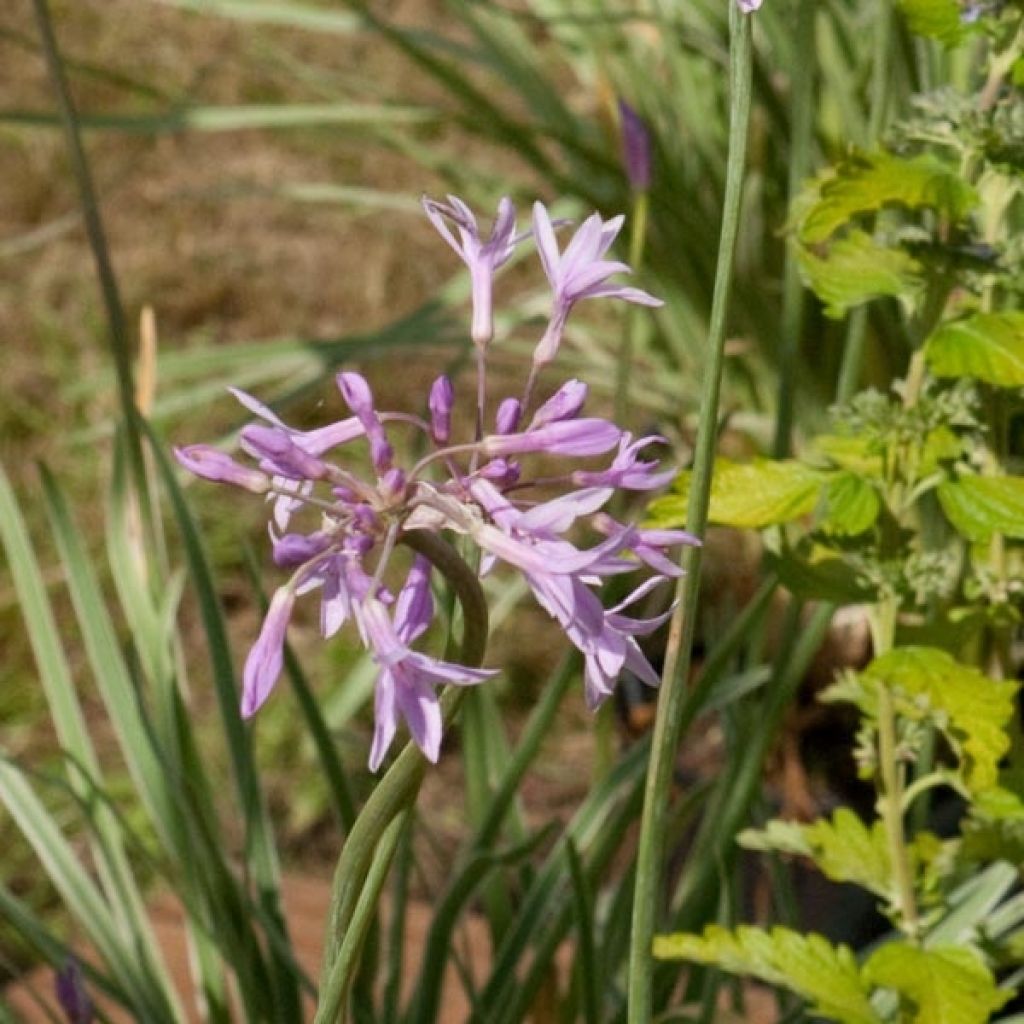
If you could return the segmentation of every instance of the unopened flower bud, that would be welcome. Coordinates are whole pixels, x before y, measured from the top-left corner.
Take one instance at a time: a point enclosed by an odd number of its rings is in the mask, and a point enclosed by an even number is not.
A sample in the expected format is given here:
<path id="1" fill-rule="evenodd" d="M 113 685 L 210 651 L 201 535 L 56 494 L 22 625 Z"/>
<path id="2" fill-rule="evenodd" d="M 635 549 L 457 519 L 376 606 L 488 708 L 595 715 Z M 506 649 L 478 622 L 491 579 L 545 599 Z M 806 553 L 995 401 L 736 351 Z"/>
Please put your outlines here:
<path id="1" fill-rule="evenodd" d="M 216 482 L 224 482 L 258 494 L 266 493 L 270 486 L 270 481 L 267 475 L 255 469 L 243 466 L 223 452 L 209 445 L 198 444 L 173 449 L 175 457 L 183 467 L 199 477 Z"/>
<path id="2" fill-rule="evenodd" d="M 500 434 L 511 434 L 518 428 L 522 410 L 519 400 L 512 398 L 506 398 L 500 404 L 496 414 L 496 431 Z"/>
<path id="3" fill-rule="evenodd" d="M 91 1024 L 94 1018 L 94 1006 L 85 985 L 81 968 L 77 960 L 72 957 L 67 962 L 63 969 L 57 973 L 55 980 L 55 993 L 59 1004 L 69 1024 Z"/>
<path id="4" fill-rule="evenodd" d="M 550 423 L 573 418 L 580 412 L 587 398 L 588 389 L 586 384 L 573 378 L 564 384 L 543 404 L 539 407 L 532 420 L 529 429 L 532 430 Z"/>
<path id="5" fill-rule="evenodd" d="M 454 403 L 454 389 L 451 381 L 446 375 L 441 375 L 434 382 L 431 388 L 428 402 L 431 419 L 431 435 L 437 444 L 446 444 L 450 436 L 452 410 Z"/>
<path id="6" fill-rule="evenodd" d="M 627 177 L 634 192 L 643 192 L 649 190 L 651 182 L 651 142 L 646 123 L 628 103 L 620 99 L 619 106 L 624 163 Z"/>

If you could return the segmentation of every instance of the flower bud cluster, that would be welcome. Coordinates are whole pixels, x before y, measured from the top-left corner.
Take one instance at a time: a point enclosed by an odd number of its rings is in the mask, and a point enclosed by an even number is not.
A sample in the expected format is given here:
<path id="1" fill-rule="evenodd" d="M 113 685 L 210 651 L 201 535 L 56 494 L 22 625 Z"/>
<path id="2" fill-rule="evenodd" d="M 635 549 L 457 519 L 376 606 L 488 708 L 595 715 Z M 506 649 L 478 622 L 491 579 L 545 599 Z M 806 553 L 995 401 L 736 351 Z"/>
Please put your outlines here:
<path id="1" fill-rule="evenodd" d="M 415 741 L 432 762 L 439 758 L 442 724 L 437 688 L 442 684 L 477 685 L 497 672 L 444 661 L 412 649 L 434 620 L 430 562 L 418 554 L 400 587 L 390 588 L 389 562 L 404 533 L 415 530 L 460 535 L 478 549 L 481 575 L 502 564 L 523 575 L 536 599 L 584 656 L 586 698 L 592 708 L 606 699 L 624 669 L 654 687 L 660 681 L 636 641 L 658 627 L 667 617 L 634 618 L 624 613 L 659 584 L 681 572 L 665 552 L 676 545 L 698 543 L 683 531 L 643 530 L 616 520 L 604 510 L 618 491 L 645 491 L 663 486 L 673 475 L 641 456 L 660 436 L 635 438 L 605 418 L 583 415 L 587 386 L 570 379 L 534 409 L 531 401 L 538 371 L 555 356 L 570 309 L 582 298 L 611 297 L 652 306 L 661 304 L 645 292 L 607 282 L 627 266 L 604 258 L 623 221 L 590 216 L 560 253 L 548 211 L 536 204 L 532 232 L 517 235 L 513 203 L 503 199 L 489 240 L 482 241 L 473 215 L 461 201 L 450 196 L 447 203 L 424 201 L 431 222 L 468 265 L 473 289 L 472 339 L 478 351 L 477 432 L 461 441 L 452 437 L 456 388 L 445 375 L 434 380 L 425 401 L 427 418 L 379 409 L 367 380 L 355 371 L 340 372 L 335 383 L 351 415 L 312 431 L 295 430 L 250 394 L 232 392 L 257 421 L 242 430 L 240 447 L 256 464 L 245 466 L 220 450 L 202 444 L 175 449 L 180 464 L 200 477 L 265 495 L 271 506 L 270 536 L 274 563 L 292 574 L 275 593 L 261 631 L 247 658 L 243 675 L 242 712 L 252 716 L 268 697 L 282 669 L 285 632 L 298 597 L 319 593 L 321 633 L 330 638 L 350 619 L 378 665 L 371 770 L 379 768 L 402 718 Z M 554 293 L 551 315 L 523 395 L 497 401 L 493 432 L 485 431 L 485 356 L 492 339 L 493 274 L 532 233 Z M 651 572 L 620 604 L 605 610 L 597 592 L 604 579 L 642 569 Z M 398 429 L 416 431 L 428 453 L 413 465 L 398 466 L 391 436 Z M 534 456 L 571 460 L 553 475 L 530 475 Z M 586 523 L 595 539 L 588 548 L 567 537 Z"/>

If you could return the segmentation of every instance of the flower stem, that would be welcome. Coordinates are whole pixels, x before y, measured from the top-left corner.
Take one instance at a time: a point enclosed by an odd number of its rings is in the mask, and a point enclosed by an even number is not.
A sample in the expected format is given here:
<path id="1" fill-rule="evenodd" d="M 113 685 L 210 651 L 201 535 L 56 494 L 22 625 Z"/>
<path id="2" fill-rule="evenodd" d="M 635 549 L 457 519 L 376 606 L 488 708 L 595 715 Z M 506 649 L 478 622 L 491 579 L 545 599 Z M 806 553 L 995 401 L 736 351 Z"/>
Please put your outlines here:
<path id="1" fill-rule="evenodd" d="M 426 761 L 416 744 L 409 742 L 371 794 L 355 822 L 343 848 L 335 871 L 315 1024 L 328 1024 L 340 1020 L 362 942 L 373 915 L 376 896 L 364 900 L 363 893 L 380 878 L 381 883 L 395 849 L 390 826 L 413 803 L 424 775 Z M 475 668 L 483 662 L 488 632 L 488 608 L 479 580 L 453 547 L 440 537 L 427 531 L 411 530 L 402 535 L 399 541 L 425 557 L 451 584 L 463 610 L 463 633 L 460 662 Z M 455 716 L 466 689 L 452 686 L 442 699 L 442 710 L 446 724 Z"/>
<path id="2" fill-rule="evenodd" d="M 883 680 L 879 685 L 877 717 L 878 726 L 879 792 L 877 808 L 885 830 L 901 927 L 908 936 L 915 937 L 920 930 L 909 853 L 907 848 L 903 816 L 906 803 L 901 769 L 897 759 L 896 715 L 891 690 Z M 891 650 L 896 620 L 896 598 L 889 594 L 874 607 L 870 619 L 875 658 Z"/>
<path id="3" fill-rule="evenodd" d="M 681 599 L 672 618 L 648 768 L 637 858 L 629 968 L 629 1024 L 650 1024 L 652 1012 L 652 944 L 657 906 L 661 905 L 663 848 L 671 783 L 692 648 L 699 581 L 700 547 L 686 547 L 681 561 L 686 572 L 677 591 Z M 704 383 L 686 526 L 688 531 L 701 536 L 706 525 L 724 356 L 725 329 L 741 203 L 751 98 L 752 60 L 752 19 L 730 4 L 731 78 L 729 149 L 722 224 L 708 341 L 708 362 L 704 369 Z"/>

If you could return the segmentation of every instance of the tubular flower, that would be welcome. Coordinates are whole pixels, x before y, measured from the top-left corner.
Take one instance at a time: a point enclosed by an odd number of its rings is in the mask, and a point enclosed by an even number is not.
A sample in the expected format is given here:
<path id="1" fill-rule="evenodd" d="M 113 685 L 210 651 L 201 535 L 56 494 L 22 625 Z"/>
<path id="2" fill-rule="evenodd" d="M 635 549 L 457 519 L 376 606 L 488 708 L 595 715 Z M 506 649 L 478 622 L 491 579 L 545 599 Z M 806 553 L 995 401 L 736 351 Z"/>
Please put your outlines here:
<path id="1" fill-rule="evenodd" d="M 656 307 L 664 303 L 638 288 L 608 283 L 608 278 L 619 273 L 627 273 L 631 270 L 625 263 L 604 259 L 625 221 L 621 214 L 605 222 L 596 213 L 587 218 L 569 242 L 564 252 L 560 252 L 549 213 L 540 202 L 534 204 L 533 230 L 544 271 L 553 289 L 553 306 L 547 328 L 534 353 L 533 362 L 536 367 L 545 366 L 553 360 L 558 350 L 566 322 L 576 302 L 588 298 L 618 298 L 633 303 Z"/>
<path id="2" fill-rule="evenodd" d="M 366 378 L 350 369 L 338 374 L 336 386 L 350 414 L 311 431 L 296 430 L 252 395 L 231 391 L 255 421 L 242 429 L 240 447 L 257 464 L 252 468 L 202 444 L 174 449 L 180 464 L 199 477 L 264 494 L 271 507 L 269 533 L 274 564 L 291 576 L 275 591 L 261 630 L 246 659 L 241 687 L 242 714 L 252 716 L 268 699 L 282 671 L 285 636 L 297 601 L 317 595 L 320 631 L 326 639 L 351 621 L 377 666 L 374 731 L 369 757 L 371 770 L 379 769 L 402 722 L 427 759 L 438 760 L 443 726 L 437 690 L 444 685 L 478 685 L 497 672 L 442 660 L 415 648 L 435 621 L 431 562 L 419 554 L 404 570 L 394 554 L 411 531 L 463 537 L 478 548 L 481 575 L 504 568 L 523 575 L 533 594 L 584 656 L 587 701 L 595 707 L 611 693 L 620 671 L 628 670 L 652 686 L 659 680 L 636 641 L 658 627 L 665 617 L 631 618 L 626 609 L 680 570 L 667 555 L 672 547 L 697 541 L 681 531 L 647 531 L 611 518 L 604 510 L 619 491 L 646 491 L 662 485 L 673 474 L 639 455 L 660 437 L 635 438 L 603 417 L 584 415 L 587 385 L 573 378 L 532 406 L 533 373 L 522 397 L 494 395 L 495 433 L 468 440 L 454 435 L 455 388 L 447 376 L 438 376 L 423 399 L 424 416 L 381 410 Z M 659 301 L 639 290 L 607 284 L 607 277 L 629 268 L 605 258 L 622 221 L 589 217 L 560 255 L 547 212 L 535 212 L 537 246 L 555 294 L 555 318 L 562 325 L 575 301 L 604 295 L 655 306 Z M 474 284 L 474 340 L 489 336 L 490 273 L 508 258 L 515 243 L 512 204 L 503 199 L 490 240 L 481 241 L 471 212 L 451 196 L 446 204 L 425 201 L 426 211 L 440 232 L 470 265 Z M 597 589 L 607 577 L 640 571 L 648 576 L 621 605 L 604 610 Z M 422 458 L 402 466 L 392 436 L 397 430 L 418 432 Z M 567 462 L 557 476 L 530 476 L 533 457 Z M 487 385 L 479 368 L 478 397 Z"/>

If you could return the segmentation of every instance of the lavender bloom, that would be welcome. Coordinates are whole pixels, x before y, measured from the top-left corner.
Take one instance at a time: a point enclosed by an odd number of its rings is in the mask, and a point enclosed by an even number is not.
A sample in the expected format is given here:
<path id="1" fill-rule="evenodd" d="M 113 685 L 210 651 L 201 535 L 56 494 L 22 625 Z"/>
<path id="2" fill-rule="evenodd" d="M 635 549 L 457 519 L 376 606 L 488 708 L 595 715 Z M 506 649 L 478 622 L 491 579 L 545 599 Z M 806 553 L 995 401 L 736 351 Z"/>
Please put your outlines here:
<path id="1" fill-rule="evenodd" d="M 604 454 L 618 443 L 622 432 L 614 424 L 598 417 L 553 422 L 521 434 L 493 435 L 484 439 L 480 448 L 487 456 L 500 456 L 533 452 L 580 456 Z"/>
<path id="2" fill-rule="evenodd" d="M 601 471 L 575 471 L 571 477 L 573 483 L 580 486 L 606 486 L 639 491 L 662 488 L 675 477 L 675 471 L 671 469 L 655 473 L 658 463 L 653 461 L 639 461 L 638 452 L 650 443 L 664 443 L 664 439 L 654 434 L 634 441 L 630 433 L 624 432 L 619 443 L 619 450 L 610 467 Z"/>
<path id="3" fill-rule="evenodd" d="M 327 467 L 321 460 L 308 454 L 294 442 L 287 432 L 278 428 L 258 425 L 250 425 L 243 429 L 241 436 L 241 447 L 249 454 L 259 459 L 261 468 L 274 475 L 296 480 L 320 480 L 327 474 Z"/>
<path id="4" fill-rule="evenodd" d="M 763 0 L 737 0 L 738 8 L 744 13 L 751 13 L 758 10 L 761 7 Z"/>
<path id="5" fill-rule="evenodd" d="M 662 301 L 637 288 L 608 283 L 608 278 L 618 273 L 629 272 L 629 265 L 604 258 L 625 221 L 621 215 L 604 222 L 598 214 L 592 214 L 577 231 L 562 254 L 559 250 L 550 217 L 545 207 L 539 202 L 534 204 L 533 228 L 543 268 L 554 292 L 554 304 L 546 331 L 534 353 L 533 360 L 535 368 L 543 367 L 552 361 L 557 352 L 568 316 L 576 302 L 588 298 L 618 298 L 633 303 L 657 307 L 663 305 Z"/>
<path id="6" fill-rule="evenodd" d="M 270 489 L 271 481 L 265 473 L 242 466 L 227 454 L 209 445 L 198 444 L 189 446 L 173 448 L 173 453 L 178 462 L 186 469 L 204 479 L 216 482 L 225 482 L 257 494 L 265 493 Z"/>
<path id="7" fill-rule="evenodd" d="M 294 608 L 295 592 L 293 587 L 287 585 L 278 589 L 273 596 L 258 639 L 250 651 L 245 664 L 243 676 L 242 715 L 246 717 L 252 716 L 266 700 L 278 679 L 283 666 L 283 649 L 287 626 Z"/>
<path id="8" fill-rule="evenodd" d="M 624 164 L 630 185 L 634 192 L 646 192 L 651 186 L 651 140 L 646 124 L 637 112 L 624 100 L 620 99 L 618 105 L 620 117 Z"/>
<path id="9" fill-rule="evenodd" d="M 472 288 L 472 314 L 471 337 L 477 348 L 486 348 L 493 336 L 493 275 L 510 257 L 519 239 L 516 235 L 515 209 L 510 199 L 505 197 L 500 200 L 496 219 L 489 239 L 485 242 L 481 240 L 475 216 L 459 198 L 449 195 L 447 204 L 424 197 L 422 201 L 424 209 L 435 228 L 469 268 Z M 451 221 L 459 236 L 457 241 L 446 222 Z"/>
<path id="10" fill-rule="evenodd" d="M 493 670 L 474 669 L 434 659 L 409 649 L 406 644 L 425 629 L 433 614 L 432 605 L 424 604 L 429 598 L 428 572 L 414 567 L 397 605 L 394 623 L 381 601 L 371 597 L 360 607 L 360 619 L 367 643 L 381 669 L 375 689 L 375 732 L 370 758 L 371 772 L 378 769 L 394 737 L 399 717 L 404 718 L 414 740 L 429 760 L 435 764 L 438 760 L 442 735 L 442 717 L 435 686 L 446 683 L 472 686 L 498 674 Z"/>
<path id="11" fill-rule="evenodd" d="M 69 1024 L 91 1024 L 94 1018 L 94 1008 L 92 1000 L 86 988 L 80 965 L 74 957 L 70 957 L 65 965 L 55 976 L 55 996 Z"/>
<path id="12" fill-rule="evenodd" d="M 295 430 L 259 400 L 237 389 L 232 394 L 257 420 L 242 430 L 241 447 L 259 466 L 251 469 L 207 445 L 177 449 L 178 461 L 198 476 L 265 494 L 272 504 L 270 534 L 274 564 L 292 575 L 275 592 L 258 637 L 244 662 L 241 713 L 250 717 L 267 700 L 281 672 L 286 631 L 297 599 L 318 596 L 321 634 L 327 639 L 351 619 L 379 668 L 370 767 L 379 768 L 402 722 L 428 760 L 439 758 L 443 727 L 436 688 L 445 684 L 474 685 L 494 676 L 494 671 L 441 661 L 411 648 L 435 620 L 428 562 L 418 555 L 402 584 L 391 591 L 395 569 L 389 560 L 406 533 L 413 530 L 460 535 L 478 549 L 481 575 L 502 566 L 522 574 L 534 595 L 584 655 L 587 701 L 595 707 L 610 693 L 620 672 L 627 669 L 652 686 L 659 679 L 636 643 L 666 618 L 634 619 L 625 611 L 654 587 L 681 572 L 668 550 L 696 540 L 681 531 L 644 530 L 612 518 L 603 511 L 618 491 L 651 491 L 673 475 L 640 454 L 660 437 L 635 438 L 604 418 L 581 416 L 588 389 L 580 380 L 565 381 L 525 422 L 536 371 L 554 356 L 566 319 L 577 300 L 605 296 L 656 306 L 658 301 L 640 290 L 607 283 L 626 265 L 604 259 L 623 220 L 589 217 L 560 254 L 548 214 L 538 203 L 535 213 L 537 246 L 554 294 L 553 312 L 522 399 L 508 398 L 498 404 L 492 436 L 453 439 L 454 384 L 444 375 L 434 380 L 425 403 L 429 417 L 379 411 L 367 379 L 351 370 L 337 375 L 338 390 L 353 414 L 310 431 Z M 430 219 L 470 267 L 474 286 L 474 340 L 478 344 L 477 423 L 486 402 L 483 349 L 490 337 L 492 274 L 509 256 L 515 243 L 512 204 L 504 200 L 491 239 L 481 242 L 472 213 L 452 197 L 446 205 L 424 201 Z M 595 590 L 605 578 L 640 570 L 650 575 L 621 605 L 605 611 Z M 395 422 L 418 433 L 423 456 L 412 465 L 399 465 L 384 424 Z M 571 462 L 553 476 L 530 477 L 530 456 L 558 459 L 593 458 L 615 451 L 604 466 L 583 468 Z M 343 461 L 346 444 L 365 436 L 373 469 L 368 477 Z M 572 488 L 538 500 L 536 486 Z M 589 546 L 569 536 L 583 526 L 592 531 Z"/>

